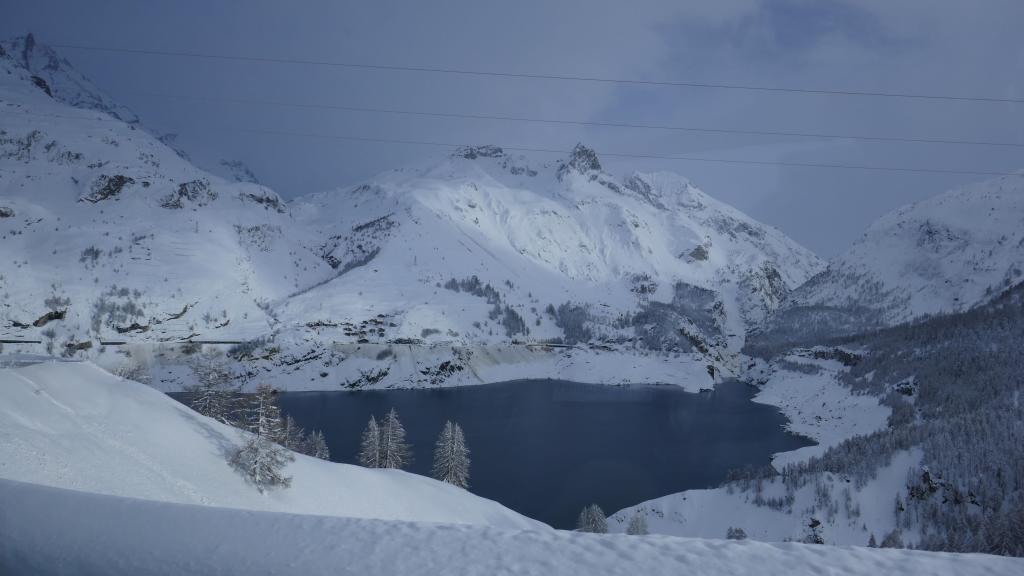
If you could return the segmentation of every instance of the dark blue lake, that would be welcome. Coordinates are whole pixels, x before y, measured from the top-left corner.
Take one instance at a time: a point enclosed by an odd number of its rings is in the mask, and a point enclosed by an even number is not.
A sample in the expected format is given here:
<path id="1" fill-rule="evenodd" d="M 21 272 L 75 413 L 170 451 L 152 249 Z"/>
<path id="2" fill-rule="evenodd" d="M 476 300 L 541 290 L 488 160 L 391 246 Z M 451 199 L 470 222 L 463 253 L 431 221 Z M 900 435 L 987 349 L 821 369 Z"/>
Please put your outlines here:
<path id="1" fill-rule="evenodd" d="M 580 508 L 595 502 L 609 514 L 632 504 L 687 489 L 712 487 L 721 483 L 730 469 L 769 464 L 771 454 L 813 444 L 810 440 L 783 430 L 786 420 L 774 407 L 751 402 L 755 389 L 739 382 L 720 382 L 713 392 L 688 393 L 671 386 L 603 386 L 552 380 L 533 380 L 444 389 L 337 392 L 289 392 L 280 394 L 280 407 L 307 430 L 320 429 L 325 434 L 333 461 L 355 463 L 362 432 L 371 414 L 381 417 L 394 406 L 412 443 L 415 460 L 409 471 L 429 475 L 435 439 L 448 418 L 461 424 L 471 453 L 470 491 L 558 528 L 573 528 Z"/>

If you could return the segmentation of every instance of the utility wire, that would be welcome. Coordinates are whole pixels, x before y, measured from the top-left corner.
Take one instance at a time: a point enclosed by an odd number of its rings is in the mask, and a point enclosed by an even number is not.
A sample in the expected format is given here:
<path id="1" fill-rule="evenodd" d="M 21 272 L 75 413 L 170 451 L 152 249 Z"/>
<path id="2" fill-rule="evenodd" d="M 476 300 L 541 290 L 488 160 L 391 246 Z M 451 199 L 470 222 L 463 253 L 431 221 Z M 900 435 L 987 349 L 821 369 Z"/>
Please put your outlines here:
<path id="1" fill-rule="evenodd" d="M 270 57 L 247 56 L 163 50 L 122 48 L 68 44 L 50 44 L 55 48 L 152 56 L 181 57 L 215 60 L 307 65 L 344 68 L 475 76 L 566 81 L 628 85 L 697 88 L 800 94 L 891 98 L 924 100 L 1024 104 L 1024 98 L 1017 98 L 982 96 L 963 96 L 940 94 L 792 87 L 668 80 L 648 80 L 560 74 L 525 73 L 517 72 L 422 66 L 371 64 L 367 63 Z"/>
<path id="2" fill-rule="evenodd" d="M 776 136 L 844 140 L 925 144 L 964 145 L 1024 148 L 1024 143 L 936 138 L 858 135 L 833 133 L 763 130 L 752 130 L 664 125 L 621 122 L 573 120 L 504 115 L 440 112 L 308 103 L 228 97 L 165 94 L 145 91 L 127 91 L 131 93 L 161 98 L 286 107 L 305 109 L 321 109 L 354 112 L 428 117 L 502 121 L 564 125 L 620 128 L 739 135 Z"/>
<path id="3" fill-rule="evenodd" d="M 671 160 L 694 162 L 745 165 L 874 171 L 908 173 L 982 176 L 1021 176 L 1021 172 L 1001 172 L 989 171 L 866 165 L 834 163 L 819 163 L 717 158 L 679 155 L 613 152 L 601 151 L 600 156 L 621 158 Z M 234 132 L 283 136 L 304 137 L 370 143 L 412 145 L 450 148 L 454 149 L 473 146 L 471 144 L 409 139 L 395 139 L 263 129 L 245 128 L 205 124 L 196 128 L 203 131 Z M 7 114 L 95 121 L 107 123 L 118 122 L 112 118 L 78 117 L 26 112 L 0 111 Z M 535 147 L 513 146 L 499 146 L 505 150 L 520 152 L 543 153 L 564 155 L 569 154 L 571 150 Z"/>

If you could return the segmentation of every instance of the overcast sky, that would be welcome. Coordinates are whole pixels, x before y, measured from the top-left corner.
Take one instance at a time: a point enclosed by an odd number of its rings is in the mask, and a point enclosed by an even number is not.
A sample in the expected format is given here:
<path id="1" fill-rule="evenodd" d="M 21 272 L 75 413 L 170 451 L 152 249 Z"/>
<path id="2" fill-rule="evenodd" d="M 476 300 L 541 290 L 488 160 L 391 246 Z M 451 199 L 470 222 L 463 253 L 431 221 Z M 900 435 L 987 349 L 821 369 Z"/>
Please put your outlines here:
<path id="1" fill-rule="evenodd" d="M 151 1 L 123 0 L 32 0 L 5 7 L 0 32 L 5 38 L 33 31 L 41 42 L 293 59 L 584 76 L 1024 99 L 1024 3 L 1019 0 L 717 0 L 704 2 L 488 1 L 195 0 Z M 296 103 L 733 129 L 1024 142 L 1024 104 L 816 95 L 438 74 L 63 50 L 62 54 L 115 99 L 135 110 L 154 130 L 180 132 L 182 146 L 207 168 L 221 157 L 244 160 L 265 183 L 287 197 L 351 184 L 388 168 L 445 153 L 437 148 L 239 132 L 221 129 L 235 127 L 380 138 L 567 149 L 580 140 L 598 151 L 812 163 L 830 163 L 1005 172 L 1024 168 L 1024 148 L 731 135 L 410 116 L 221 102 L 200 97 L 256 99 Z M 729 165 L 677 160 L 603 159 L 612 171 L 668 170 L 684 174 L 703 190 L 776 227 L 826 258 L 843 250 L 877 217 L 891 209 L 985 177 L 768 166 Z"/>

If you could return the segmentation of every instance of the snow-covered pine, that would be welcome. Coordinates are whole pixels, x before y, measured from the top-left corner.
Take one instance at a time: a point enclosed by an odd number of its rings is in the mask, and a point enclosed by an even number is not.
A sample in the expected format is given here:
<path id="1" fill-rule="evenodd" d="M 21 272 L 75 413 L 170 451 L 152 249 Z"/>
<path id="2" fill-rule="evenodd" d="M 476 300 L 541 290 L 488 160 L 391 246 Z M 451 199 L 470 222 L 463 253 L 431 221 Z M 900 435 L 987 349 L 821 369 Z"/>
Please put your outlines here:
<path id="1" fill-rule="evenodd" d="M 359 464 L 368 468 L 381 468 L 380 449 L 380 429 L 374 416 L 372 414 L 367 425 L 362 435 L 360 450 L 358 457 Z"/>
<path id="2" fill-rule="evenodd" d="M 330 452 L 323 434 L 320 430 L 315 430 L 306 437 L 304 453 L 315 458 L 323 460 L 330 460 Z"/>
<path id="3" fill-rule="evenodd" d="M 626 534 L 631 535 L 645 535 L 649 534 L 648 527 L 645 514 L 638 512 L 631 518 L 627 527 Z"/>
<path id="4" fill-rule="evenodd" d="M 591 504 L 583 509 L 578 517 L 577 526 L 577 531 L 581 532 L 598 533 L 608 533 L 608 528 L 606 516 L 602 509 L 596 504 Z"/>
<path id="5" fill-rule="evenodd" d="M 285 417 L 280 439 L 278 443 L 290 450 L 301 453 L 306 453 L 306 436 L 305 432 L 295 421 L 291 415 Z"/>
<path id="6" fill-rule="evenodd" d="M 260 384 L 245 410 L 244 418 L 250 432 L 244 444 L 230 461 L 261 492 L 273 487 L 289 487 L 291 478 L 283 474 L 284 467 L 294 459 L 294 454 L 275 442 L 282 437 L 283 427 L 279 411 L 275 403 L 275 390 L 267 384 Z"/>
<path id="7" fill-rule="evenodd" d="M 888 534 L 883 539 L 880 545 L 881 548 L 903 548 L 904 545 L 901 532 L 898 527 Z"/>
<path id="8" fill-rule="evenodd" d="M 202 353 L 190 361 L 190 367 L 196 379 L 196 383 L 184 389 L 191 394 L 190 406 L 199 413 L 223 423 L 232 425 L 235 420 L 235 402 L 237 389 L 232 382 L 232 375 L 222 356 L 212 353 Z"/>
<path id="9" fill-rule="evenodd" d="M 469 485 L 469 469 L 470 463 L 469 450 L 465 443 L 463 432 L 459 424 L 447 421 L 436 443 L 433 467 L 433 477 L 438 480 L 466 489 Z"/>
<path id="10" fill-rule="evenodd" d="M 405 440 L 405 430 L 399 419 L 395 409 L 391 408 L 386 416 L 380 429 L 379 440 L 380 444 L 379 457 L 379 465 L 383 468 L 403 469 L 412 463 L 411 447 Z"/>

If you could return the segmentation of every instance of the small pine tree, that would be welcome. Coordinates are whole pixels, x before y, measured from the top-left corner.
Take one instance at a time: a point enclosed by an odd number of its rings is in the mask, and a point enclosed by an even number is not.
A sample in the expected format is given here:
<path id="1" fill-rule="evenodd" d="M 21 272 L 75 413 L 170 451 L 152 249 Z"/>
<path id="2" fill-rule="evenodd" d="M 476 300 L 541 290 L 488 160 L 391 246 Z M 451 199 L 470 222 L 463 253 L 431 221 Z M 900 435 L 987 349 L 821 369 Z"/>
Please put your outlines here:
<path id="1" fill-rule="evenodd" d="M 433 477 L 438 480 L 449 483 L 462 488 L 468 488 L 469 468 L 470 463 L 469 450 L 466 446 L 462 429 L 457 423 L 447 421 L 436 443 L 433 467 Z"/>
<path id="2" fill-rule="evenodd" d="M 881 548 L 902 548 L 904 547 L 900 530 L 896 528 L 884 537 L 880 545 Z"/>
<path id="3" fill-rule="evenodd" d="M 807 526 L 807 531 L 803 541 L 804 543 L 813 544 L 824 544 L 824 539 L 820 530 L 821 522 L 815 518 L 811 517 Z"/>
<path id="4" fill-rule="evenodd" d="M 873 533 L 871 533 L 869 539 L 867 546 L 871 548 L 876 548 L 878 547 L 875 536 Z"/>
<path id="5" fill-rule="evenodd" d="M 322 432 L 317 430 L 309 434 L 306 439 L 303 453 L 316 458 L 324 460 L 330 460 L 330 453 Z"/>
<path id="6" fill-rule="evenodd" d="M 646 516 L 637 511 L 631 519 L 627 527 L 626 534 L 631 535 L 645 535 L 649 534 L 648 528 L 646 520 Z"/>
<path id="7" fill-rule="evenodd" d="M 368 468 L 381 468 L 380 449 L 380 431 L 375 417 L 371 415 L 370 419 L 366 428 L 363 432 L 358 460 L 361 465 Z"/>
<path id="8" fill-rule="evenodd" d="M 278 443 L 290 450 L 302 453 L 306 453 L 306 438 L 305 431 L 299 427 L 290 414 L 285 418 L 280 438 Z"/>
<path id="9" fill-rule="evenodd" d="M 275 442 L 282 436 L 283 428 L 279 411 L 275 403 L 275 391 L 268 385 L 263 384 L 258 387 L 244 413 L 245 421 L 250 433 L 244 444 L 232 458 L 231 463 L 238 469 L 262 492 L 271 487 L 289 487 L 291 478 L 284 475 L 283 470 L 287 463 L 294 459 L 294 455 Z"/>
<path id="10" fill-rule="evenodd" d="M 738 527 L 728 527 L 726 535 L 727 539 L 734 540 L 745 540 L 747 537 L 747 535 L 743 529 Z"/>
<path id="11" fill-rule="evenodd" d="M 232 375 L 220 358 L 213 354 L 202 354 L 189 363 L 197 383 L 184 388 L 191 396 L 190 407 L 200 414 L 214 419 L 225 424 L 234 425 L 235 415 L 235 398 L 236 390 L 231 382 Z"/>
<path id="12" fill-rule="evenodd" d="M 384 468 L 401 469 L 407 467 L 412 462 L 410 445 L 405 440 L 405 430 L 399 419 L 395 409 L 391 408 L 380 427 L 379 442 L 379 467 Z"/>
<path id="13" fill-rule="evenodd" d="M 581 532 L 596 533 L 607 533 L 608 530 L 606 517 L 602 509 L 596 504 L 591 504 L 583 509 L 578 517 L 577 526 L 577 531 Z"/>

